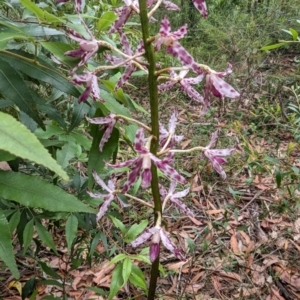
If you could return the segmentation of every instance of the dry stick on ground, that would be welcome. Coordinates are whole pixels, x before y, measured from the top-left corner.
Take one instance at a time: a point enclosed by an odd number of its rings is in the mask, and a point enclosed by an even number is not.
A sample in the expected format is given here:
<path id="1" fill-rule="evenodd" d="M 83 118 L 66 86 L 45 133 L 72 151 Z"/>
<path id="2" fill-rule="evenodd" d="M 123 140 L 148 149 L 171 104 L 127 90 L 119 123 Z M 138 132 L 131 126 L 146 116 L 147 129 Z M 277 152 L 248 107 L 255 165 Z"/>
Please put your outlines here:
<path id="1" fill-rule="evenodd" d="M 246 208 L 252 204 L 264 191 L 265 190 L 260 190 L 262 191 L 257 192 L 251 200 L 241 209 L 240 210 L 239 212 L 241 212 L 245 210 L 246 210 Z"/>

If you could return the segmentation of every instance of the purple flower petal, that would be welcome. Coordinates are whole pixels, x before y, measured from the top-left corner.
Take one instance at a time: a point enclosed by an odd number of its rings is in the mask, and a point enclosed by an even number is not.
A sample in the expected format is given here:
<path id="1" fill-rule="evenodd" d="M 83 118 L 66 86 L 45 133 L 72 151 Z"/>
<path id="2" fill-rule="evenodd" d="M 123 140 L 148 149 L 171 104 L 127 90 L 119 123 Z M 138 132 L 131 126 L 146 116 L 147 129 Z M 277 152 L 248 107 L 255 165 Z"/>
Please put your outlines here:
<path id="1" fill-rule="evenodd" d="M 181 175 L 173 168 L 171 167 L 163 161 L 159 159 L 152 154 L 150 152 L 151 159 L 157 167 L 158 168 L 168 177 L 179 182 L 183 184 L 186 184 L 186 179 Z"/>
<path id="2" fill-rule="evenodd" d="M 163 228 L 161 228 L 160 233 L 161 240 L 164 246 L 171 252 L 179 259 L 183 261 L 186 261 L 185 257 L 181 254 L 180 250 L 175 245 L 167 235 Z"/>
<path id="3" fill-rule="evenodd" d="M 207 12 L 207 8 L 205 0 L 192 0 L 193 3 L 196 8 L 201 14 L 204 18 L 207 17 L 208 13 Z"/>
<path id="4" fill-rule="evenodd" d="M 149 254 L 150 258 L 150 262 L 153 263 L 159 255 L 160 251 L 160 247 L 159 243 L 151 243 L 150 246 Z"/>
<path id="5" fill-rule="evenodd" d="M 122 190 L 122 193 L 126 193 L 130 188 L 138 179 L 142 171 L 143 159 L 143 158 L 139 156 L 135 160 L 135 162 L 130 172 Z"/>
<path id="6" fill-rule="evenodd" d="M 111 196 L 107 198 L 100 207 L 100 208 L 97 214 L 96 220 L 99 221 L 104 215 L 107 211 L 112 201 L 113 201 L 114 197 L 113 195 L 109 195 Z"/>
<path id="7" fill-rule="evenodd" d="M 144 243 L 154 234 L 159 231 L 160 231 L 160 228 L 158 227 L 151 227 L 153 228 L 148 228 L 139 236 L 132 242 L 129 244 L 133 247 L 136 247 Z"/>

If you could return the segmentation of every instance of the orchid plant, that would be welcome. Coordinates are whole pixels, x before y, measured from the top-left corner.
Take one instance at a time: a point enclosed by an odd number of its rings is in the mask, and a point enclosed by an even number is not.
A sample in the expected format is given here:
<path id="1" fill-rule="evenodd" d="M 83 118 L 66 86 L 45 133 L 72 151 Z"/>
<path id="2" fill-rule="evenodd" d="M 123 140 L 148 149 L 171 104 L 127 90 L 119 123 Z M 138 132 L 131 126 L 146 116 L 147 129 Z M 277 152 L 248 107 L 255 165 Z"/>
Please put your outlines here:
<path id="1" fill-rule="evenodd" d="M 98 79 L 107 70 L 124 67 L 125 71 L 115 85 L 115 91 L 127 84 L 133 72 L 137 70 L 143 71 L 148 77 L 149 101 L 151 112 L 151 122 L 150 126 L 139 121 L 120 114 L 110 113 L 103 117 L 85 118 L 92 124 L 98 124 L 103 127 L 103 135 L 99 145 L 99 151 L 102 151 L 104 146 L 108 141 L 115 127 L 121 128 L 124 122 L 131 122 L 139 126 L 133 144 L 133 157 L 125 161 L 114 163 L 105 160 L 105 166 L 116 171 L 120 169 L 129 168 L 127 178 L 121 189 L 117 187 L 118 181 L 113 178 L 109 179 L 107 185 L 94 170 L 93 175 L 96 183 L 106 192 L 102 193 L 87 191 L 91 197 L 102 200 L 97 217 L 98 221 L 105 216 L 111 203 L 116 199 L 121 208 L 127 206 L 123 201 L 120 195 L 153 209 L 154 217 L 154 223 L 131 242 L 129 246 L 136 247 L 146 244 L 151 237 L 149 257 L 152 265 L 148 299 L 154 299 L 158 273 L 160 246 L 160 242 L 178 259 L 185 260 L 185 256 L 172 240 L 163 225 L 163 220 L 168 205 L 175 205 L 181 213 L 190 216 L 194 216 L 192 210 L 183 202 L 189 191 L 189 187 L 185 187 L 182 191 L 176 191 L 177 186 L 187 185 L 187 181 L 176 169 L 174 163 L 175 154 L 197 152 L 200 158 L 206 157 L 222 178 L 226 178 L 226 174 L 222 166 L 226 163 L 225 156 L 230 156 L 236 149 L 214 149 L 218 139 L 219 129 L 211 134 L 211 140 L 207 146 L 198 146 L 190 149 L 180 150 L 175 147 L 184 137 L 175 134 L 177 119 L 177 111 L 171 115 L 168 130 L 159 121 L 159 100 L 158 91 L 163 92 L 172 89 L 177 83 L 189 97 L 203 107 L 204 115 L 210 106 L 212 96 L 223 99 L 239 97 L 239 93 L 231 86 L 222 79 L 232 72 L 231 64 L 225 72 L 217 72 L 205 65 L 198 63 L 178 41 L 186 35 L 188 28 L 185 24 L 176 31 L 172 31 L 167 15 L 162 19 L 159 32 L 156 36 L 149 36 L 149 22 L 155 22 L 154 13 L 163 5 L 169 10 L 179 10 L 179 7 L 170 1 L 160 0 L 123 0 L 123 5 L 115 10 L 117 18 L 110 28 L 109 33 L 115 38 L 120 38 L 121 50 L 113 44 L 95 37 L 81 18 L 80 12 L 83 8 L 82 0 L 76 0 L 75 7 L 81 21 L 86 29 L 89 39 L 85 39 L 81 34 L 75 32 L 71 28 L 66 31 L 67 36 L 79 44 L 79 48 L 65 53 L 65 55 L 80 58 L 79 62 L 70 72 L 72 82 L 76 85 L 83 85 L 85 90 L 79 98 L 78 102 L 87 101 L 90 95 L 95 101 L 104 101 L 101 97 Z M 139 14 L 143 37 L 134 51 L 125 32 L 124 27 L 133 14 Z M 164 51 L 178 59 L 180 66 L 161 68 L 155 59 L 157 51 Z M 141 189 L 151 189 L 153 202 L 147 202 L 129 194 L 132 187 L 137 181 L 141 177 Z M 108 51 L 103 55 L 107 63 L 94 68 L 87 67 L 89 60 L 95 56 L 100 46 Z M 206 18 L 207 8 L 204 0 L 193 0 L 196 9 Z M 170 181 L 169 191 L 159 181 L 158 170 Z M 204 90 L 202 94 L 193 87 L 198 85 L 204 80 Z M 84 66 L 84 71 L 79 72 Z"/>

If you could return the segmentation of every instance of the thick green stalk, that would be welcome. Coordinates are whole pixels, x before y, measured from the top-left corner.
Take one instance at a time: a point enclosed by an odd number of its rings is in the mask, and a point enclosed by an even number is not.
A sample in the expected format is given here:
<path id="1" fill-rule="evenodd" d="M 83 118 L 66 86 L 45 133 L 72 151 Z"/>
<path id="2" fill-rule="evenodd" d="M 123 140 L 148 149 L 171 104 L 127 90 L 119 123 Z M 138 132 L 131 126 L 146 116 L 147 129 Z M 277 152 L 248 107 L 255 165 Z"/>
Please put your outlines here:
<path id="1" fill-rule="evenodd" d="M 146 58 L 149 64 L 148 71 L 148 82 L 150 102 L 151 118 L 151 132 L 153 136 L 151 143 L 150 152 L 156 155 L 158 150 L 159 136 L 159 123 L 158 102 L 158 98 L 157 77 L 155 74 L 156 69 L 154 48 L 149 40 L 149 22 L 147 12 L 146 0 L 139 0 L 140 12 L 140 17 Z M 154 203 L 154 211 L 155 223 L 158 217 L 162 215 L 162 206 L 159 191 L 157 169 L 153 163 L 151 167 L 152 177 L 151 186 Z M 159 255 L 152 265 L 148 297 L 148 300 L 154 300 L 159 269 Z"/>

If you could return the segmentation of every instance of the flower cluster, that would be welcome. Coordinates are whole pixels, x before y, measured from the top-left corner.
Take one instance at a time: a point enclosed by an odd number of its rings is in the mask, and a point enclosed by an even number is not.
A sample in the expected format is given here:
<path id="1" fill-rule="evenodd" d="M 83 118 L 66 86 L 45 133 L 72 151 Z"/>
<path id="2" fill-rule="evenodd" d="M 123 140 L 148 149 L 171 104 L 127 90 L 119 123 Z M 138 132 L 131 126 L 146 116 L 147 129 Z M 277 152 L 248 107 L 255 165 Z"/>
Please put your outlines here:
<path id="1" fill-rule="evenodd" d="M 225 72 L 217 72 L 204 65 L 200 65 L 179 42 L 187 33 L 187 24 L 172 32 L 169 20 L 166 15 L 161 21 L 159 33 L 145 42 L 140 41 L 134 51 L 131 46 L 128 38 L 122 28 L 133 14 L 140 14 L 139 0 L 123 0 L 123 5 L 115 10 L 117 17 L 116 21 L 110 26 L 109 32 L 111 39 L 120 38 L 120 48 L 111 43 L 95 38 L 78 13 L 83 11 L 84 0 L 75 0 L 75 9 L 84 26 L 87 34 L 80 34 L 71 29 L 66 30 L 67 36 L 79 45 L 76 49 L 68 51 L 64 55 L 76 58 L 80 61 L 70 72 L 72 84 L 84 86 L 84 91 L 77 101 L 82 102 L 86 101 L 90 96 L 96 101 L 100 101 L 100 91 L 98 83 L 98 73 L 104 70 L 122 67 L 125 69 L 115 86 L 115 90 L 124 86 L 129 80 L 133 72 L 140 70 L 148 72 L 148 62 L 145 58 L 145 49 L 151 42 L 155 52 L 164 50 L 179 60 L 182 66 L 175 68 L 167 68 L 169 76 L 161 76 L 167 69 L 157 70 L 158 79 L 167 80 L 157 88 L 161 91 L 167 91 L 177 85 L 192 99 L 204 106 L 204 112 L 209 108 L 212 96 L 222 99 L 239 97 L 239 93 L 222 79 L 233 71 L 230 64 Z M 145 204 L 145 201 L 134 197 L 127 194 L 135 183 L 141 178 L 141 188 L 146 189 L 150 186 L 154 170 L 158 169 L 171 183 L 168 191 L 161 184 L 157 193 L 161 198 L 162 215 L 155 219 L 155 225 L 148 228 L 130 244 L 133 248 L 143 244 L 151 238 L 150 249 L 150 259 L 152 263 L 159 256 L 160 242 L 180 260 L 185 260 L 183 255 L 170 238 L 162 225 L 162 218 L 167 204 L 176 206 L 180 212 L 191 217 L 195 216 L 192 211 L 183 201 L 189 192 L 189 188 L 185 187 L 180 191 L 176 191 L 178 184 L 186 185 L 187 181 L 176 169 L 174 162 L 175 153 L 180 151 L 175 148 L 185 137 L 175 134 L 178 114 L 176 110 L 171 117 L 167 129 L 159 123 L 159 136 L 144 124 L 138 128 L 133 144 L 133 157 L 127 160 L 115 163 L 105 162 L 105 167 L 114 168 L 113 173 L 125 167 L 129 170 L 123 186 L 120 190 L 116 188 L 116 182 L 114 178 L 109 178 L 107 185 L 94 170 L 92 174 L 96 182 L 104 192 L 97 193 L 86 191 L 91 197 L 103 200 L 97 215 L 97 220 L 101 219 L 106 213 L 112 201 L 116 200 L 122 208 L 126 206 L 120 195 L 127 197 Z M 206 157 L 220 176 L 226 179 L 226 174 L 222 166 L 226 161 L 225 157 L 231 155 L 235 149 L 215 149 L 219 134 L 219 130 L 211 134 L 211 140 L 206 147 L 195 147 L 192 151 L 202 151 L 201 158 Z M 88 122 L 102 126 L 103 134 L 99 146 L 100 153 L 102 152 L 114 129 L 117 122 L 121 119 L 139 124 L 138 122 L 121 115 L 111 112 L 103 117 L 93 118 L 85 117 Z M 161 3 L 168 10 L 179 10 L 179 7 L 170 1 L 165 0 L 159 1 L 147 0 L 146 4 L 149 9 L 148 17 L 150 21 L 155 21 L 153 15 Z M 106 51 L 103 56 L 106 60 L 106 65 L 94 68 L 88 66 L 88 62 L 97 54 L 99 47 L 104 47 Z M 207 17 L 207 9 L 205 0 L 191 0 L 203 17 Z M 204 91 L 202 96 L 195 87 L 203 81 Z M 151 149 L 151 143 L 156 139 L 159 147 L 158 151 Z M 57 0 L 57 3 L 63 3 L 67 0 Z M 147 205 L 153 208 L 151 202 Z M 122 128 L 119 123 L 117 129 Z M 189 73 L 195 73 L 194 77 Z M 144 133 L 148 130 L 148 135 Z"/>

